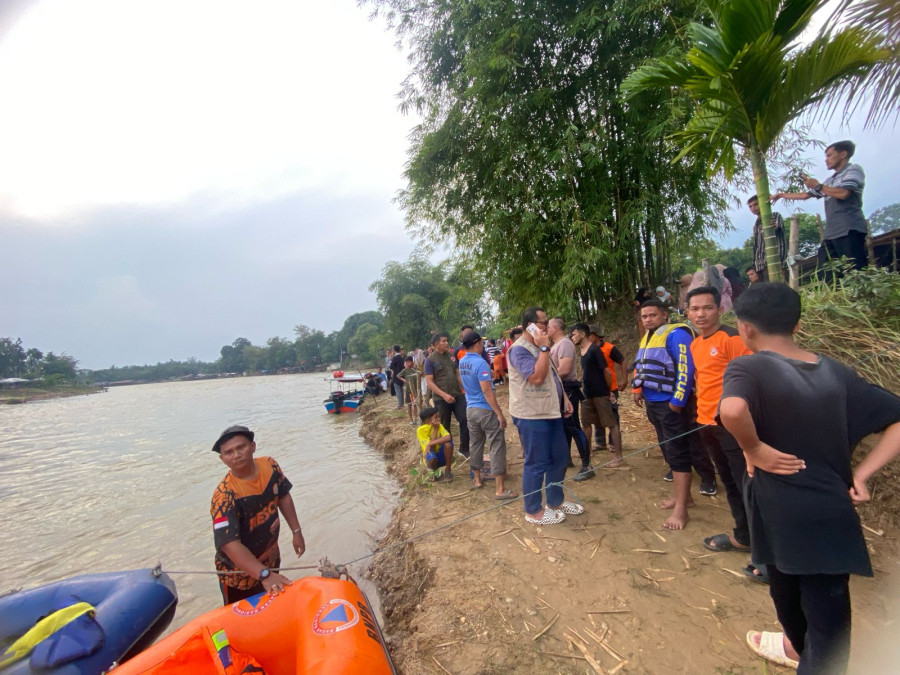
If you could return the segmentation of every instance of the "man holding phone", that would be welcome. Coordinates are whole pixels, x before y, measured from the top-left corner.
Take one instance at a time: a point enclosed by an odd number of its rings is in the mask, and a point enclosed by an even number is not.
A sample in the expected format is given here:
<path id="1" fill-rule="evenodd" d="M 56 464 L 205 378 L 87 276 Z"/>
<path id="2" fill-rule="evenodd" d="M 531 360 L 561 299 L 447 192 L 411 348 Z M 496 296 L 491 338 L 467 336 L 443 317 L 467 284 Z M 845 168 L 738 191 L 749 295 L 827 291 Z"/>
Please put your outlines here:
<path id="1" fill-rule="evenodd" d="M 564 479 L 569 453 L 562 418 L 572 414 L 572 404 L 565 395 L 562 382 L 550 358 L 550 340 L 547 333 L 548 321 L 545 311 L 537 306 L 524 311 L 522 325 L 526 328 L 521 336 L 508 351 L 509 373 L 509 410 L 519 435 L 525 458 L 522 481 L 525 515 L 527 522 L 542 525 L 558 524 L 565 520 L 566 515 L 578 515 L 585 511 L 581 505 L 565 501 L 562 487 L 556 484 Z M 542 488 L 546 495 L 546 508 L 543 499 Z"/>
<path id="2" fill-rule="evenodd" d="M 868 225 L 862 210 L 862 194 L 865 183 L 865 176 L 862 167 L 849 161 L 855 152 L 855 143 L 845 140 L 834 143 L 825 149 L 825 166 L 835 172 L 823 182 L 801 173 L 801 177 L 808 190 L 800 193 L 777 193 L 771 196 L 773 203 L 779 199 L 791 200 L 824 199 L 825 220 L 824 241 L 818 252 L 819 265 L 830 259 L 845 256 L 853 263 L 855 270 L 867 266 L 865 239 L 868 232 Z"/>

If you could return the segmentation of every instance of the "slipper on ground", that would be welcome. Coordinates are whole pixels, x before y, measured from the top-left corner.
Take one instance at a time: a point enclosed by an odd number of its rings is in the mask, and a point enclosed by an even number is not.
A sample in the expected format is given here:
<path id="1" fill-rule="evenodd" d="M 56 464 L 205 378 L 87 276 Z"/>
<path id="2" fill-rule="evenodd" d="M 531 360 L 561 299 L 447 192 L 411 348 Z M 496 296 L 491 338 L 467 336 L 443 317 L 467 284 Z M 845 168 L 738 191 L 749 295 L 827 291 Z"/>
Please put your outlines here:
<path id="1" fill-rule="evenodd" d="M 495 500 L 503 501 L 517 498 L 518 494 L 510 490 L 506 490 L 503 494 L 494 496 Z"/>
<path id="2" fill-rule="evenodd" d="M 784 634 L 780 632 L 767 632 L 749 631 L 746 635 L 746 640 L 747 644 L 752 651 L 759 656 L 775 664 L 796 669 L 799 665 L 798 661 L 791 659 L 785 654 L 783 642 Z M 754 636 L 760 636 L 758 646 L 754 641 Z"/>
<path id="3" fill-rule="evenodd" d="M 769 577 L 764 565 L 758 566 L 751 563 L 746 566 L 741 568 L 742 573 L 754 582 L 768 585 L 770 582 Z"/>
<path id="4" fill-rule="evenodd" d="M 704 539 L 703 541 L 704 547 L 711 551 L 718 552 L 736 551 L 743 552 L 749 552 L 750 548 L 740 548 L 733 545 L 728 534 L 722 533 Z"/>

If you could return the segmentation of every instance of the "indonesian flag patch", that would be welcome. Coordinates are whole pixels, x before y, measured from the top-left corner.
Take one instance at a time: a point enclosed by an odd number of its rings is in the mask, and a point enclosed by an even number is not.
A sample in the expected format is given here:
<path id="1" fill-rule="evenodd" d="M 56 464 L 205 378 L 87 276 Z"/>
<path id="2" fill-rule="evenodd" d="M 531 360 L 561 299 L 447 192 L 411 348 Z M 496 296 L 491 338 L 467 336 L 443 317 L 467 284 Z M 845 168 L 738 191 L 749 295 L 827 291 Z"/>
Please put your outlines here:
<path id="1" fill-rule="evenodd" d="M 214 531 L 228 526 L 228 521 L 227 517 L 222 516 L 214 519 Z"/>

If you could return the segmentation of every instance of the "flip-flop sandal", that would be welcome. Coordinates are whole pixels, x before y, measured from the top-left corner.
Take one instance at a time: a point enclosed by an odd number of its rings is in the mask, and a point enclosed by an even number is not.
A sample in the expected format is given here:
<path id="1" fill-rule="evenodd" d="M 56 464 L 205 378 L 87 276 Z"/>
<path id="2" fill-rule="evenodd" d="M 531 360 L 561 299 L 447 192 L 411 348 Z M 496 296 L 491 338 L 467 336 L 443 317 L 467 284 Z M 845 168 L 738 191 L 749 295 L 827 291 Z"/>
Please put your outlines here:
<path id="1" fill-rule="evenodd" d="M 578 515 L 583 514 L 585 510 L 582 505 L 566 501 L 561 504 L 552 508 L 558 511 L 560 511 L 568 515 Z"/>
<path id="2" fill-rule="evenodd" d="M 764 565 L 762 566 L 757 566 L 751 563 L 744 567 L 741 568 L 742 573 L 749 578 L 752 582 L 768 585 L 770 582 L 769 577 Z"/>
<path id="3" fill-rule="evenodd" d="M 539 518 L 526 514 L 524 519 L 528 522 L 539 525 L 549 525 L 558 524 L 564 521 L 566 517 L 564 513 L 548 507 L 544 509 L 543 515 Z"/>
<path id="4" fill-rule="evenodd" d="M 746 641 L 749 648 L 757 655 L 775 664 L 796 669 L 800 663 L 790 658 L 785 654 L 783 640 L 784 634 L 780 632 L 767 632 L 749 631 L 746 635 Z M 759 646 L 755 644 L 753 639 L 756 635 L 760 636 Z"/>
<path id="5" fill-rule="evenodd" d="M 733 545 L 728 534 L 722 533 L 704 539 L 703 541 L 704 547 L 711 551 L 718 552 L 738 551 L 739 552 L 749 552 L 751 548 L 740 548 Z"/>
<path id="6" fill-rule="evenodd" d="M 495 500 L 503 501 L 517 498 L 518 494 L 510 490 L 506 490 L 503 494 L 494 496 Z"/>

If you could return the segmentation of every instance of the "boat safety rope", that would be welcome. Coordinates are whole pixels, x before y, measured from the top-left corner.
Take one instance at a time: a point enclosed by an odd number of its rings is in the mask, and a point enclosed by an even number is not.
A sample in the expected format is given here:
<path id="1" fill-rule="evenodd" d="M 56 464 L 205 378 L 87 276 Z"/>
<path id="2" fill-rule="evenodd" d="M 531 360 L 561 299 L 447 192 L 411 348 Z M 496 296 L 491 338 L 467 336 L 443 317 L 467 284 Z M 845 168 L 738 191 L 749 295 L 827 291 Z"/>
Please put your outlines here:
<path id="1" fill-rule="evenodd" d="M 417 535 L 375 550 L 365 555 L 351 560 L 338 566 L 346 567 L 366 560 L 449 529 L 459 524 L 475 518 L 508 506 L 532 494 L 538 494 L 548 487 L 558 486 L 571 495 L 574 501 L 581 504 L 581 500 L 564 484 L 575 479 L 575 474 L 569 478 L 545 484 L 542 488 L 519 496 L 462 517 Z M 699 425 L 684 433 L 661 442 L 651 444 L 610 460 L 605 463 L 593 468 L 600 469 L 605 468 L 614 462 L 626 459 L 647 452 L 652 449 L 699 431 L 704 428 L 716 425 Z M 851 367 L 855 366 L 882 355 L 898 347 L 900 343 L 895 343 L 882 350 L 866 356 L 852 363 Z M 218 575 L 237 574 L 244 574 L 239 571 L 220 572 L 216 571 L 175 571 L 163 570 L 168 574 L 214 574 Z M 293 567 L 283 567 L 274 571 L 286 571 L 318 569 L 320 565 L 308 565 Z M 467 457 L 460 464 L 468 462 Z"/>
<path id="2" fill-rule="evenodd" d="M 450 528 L 469 520 L 502 508 L 521 500 L 532 494 L 538 494 L 548 487 L 555 486 L 560 487 L 571 495 L 575 501 L 581 504 L 580 500 L 565 486 L 566 482 L 573 480 L 577 474 L 563 480 L 546 483 L 543 487 L 536 490 L 505 501 L 501 503 L 473 513 L 436 528 L 376 550 L 368 554 L 349 561 L 342 565 L 349 566 L 406 545 Z M 594 469 L 602 469 L 614 462 L 647 452 L 653 448 L 689 435 L 711 425 L 701 425 L 693 429 L 664 441 L 651 444 L 619 457 L 614 458 Z"/>

